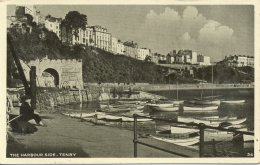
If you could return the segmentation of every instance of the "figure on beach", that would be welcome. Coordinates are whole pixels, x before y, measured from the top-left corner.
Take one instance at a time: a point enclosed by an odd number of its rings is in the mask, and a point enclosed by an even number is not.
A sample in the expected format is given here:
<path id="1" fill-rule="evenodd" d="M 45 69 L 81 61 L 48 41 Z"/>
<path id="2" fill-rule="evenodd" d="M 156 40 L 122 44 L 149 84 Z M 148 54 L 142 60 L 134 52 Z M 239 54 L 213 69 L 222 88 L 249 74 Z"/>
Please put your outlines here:
<path id="1" fill-rule="evenodd" d="M 22 102 L 20 109 L 20 115 L 21 115 L 20 119 L 23 121 L 28 121 L 32 119 L 34 119 L 37 124 L 43 126 L 45 125 L 42 122 L 42 121 L 41 117 L 37 114 L 34 113 L 34 109 L 32 108 L 31 107 L 31 97 L 27 95 L 26 95 L 24 96 L 23 96 L 21 100 Z"/>

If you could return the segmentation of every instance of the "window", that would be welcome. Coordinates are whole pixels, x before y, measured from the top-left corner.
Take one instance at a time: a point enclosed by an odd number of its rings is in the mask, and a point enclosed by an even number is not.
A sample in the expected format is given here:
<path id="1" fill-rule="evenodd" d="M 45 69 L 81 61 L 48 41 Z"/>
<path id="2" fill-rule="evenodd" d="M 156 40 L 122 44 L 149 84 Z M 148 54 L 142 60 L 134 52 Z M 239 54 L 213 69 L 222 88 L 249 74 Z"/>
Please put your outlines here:
<path id="1" fill-rule="evenodd" d="M 56 26 L 56 29 L 58 29 L 58 26 Z"/>
<path id="2" fill-rule="evenodd" d="M 50 27 L 52 27 L 52 24 L 50 24 Z"/>

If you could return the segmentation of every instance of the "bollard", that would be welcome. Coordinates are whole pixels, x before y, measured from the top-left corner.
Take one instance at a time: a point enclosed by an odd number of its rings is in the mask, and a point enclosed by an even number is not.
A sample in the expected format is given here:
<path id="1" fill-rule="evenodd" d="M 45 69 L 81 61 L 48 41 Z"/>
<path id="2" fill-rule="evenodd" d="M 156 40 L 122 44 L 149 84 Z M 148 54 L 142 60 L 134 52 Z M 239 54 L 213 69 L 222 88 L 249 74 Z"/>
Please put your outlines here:
<path id="1" fill-rule="evenodd" d="M 200 157 L 204 157 L 204 128 L 205 124 L 203 123 L 199 123 L 199 126 L 198 126 L 200 130 Z"/>
<path id="2" fill-rule="evenodd" d="M 133 114 L 134 120 L 134 141 L 133 139 L 134 145 L 134 156 L 136 159 L 137 155 L 137 115 L 135 114 Z"/>

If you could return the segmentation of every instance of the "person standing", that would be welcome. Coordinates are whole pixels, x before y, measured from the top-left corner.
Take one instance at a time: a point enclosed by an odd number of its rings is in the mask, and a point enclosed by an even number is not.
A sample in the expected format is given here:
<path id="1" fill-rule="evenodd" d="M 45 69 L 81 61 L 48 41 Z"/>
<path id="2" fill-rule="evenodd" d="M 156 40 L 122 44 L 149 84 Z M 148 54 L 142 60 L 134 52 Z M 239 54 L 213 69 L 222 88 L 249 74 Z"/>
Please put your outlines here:
<path id="1" fill-rule="evenodd" d="M 39 125 L 44 126 L 44 123 L 43 125 L 41 117 L 37 114 L 34 113 L 34 109 L 32 108 L 31 107 L 31 97 L 27 95 L 26 95 L 21 98 L 22 103 L 20 107 L 20 115 L 21 115 L 20 119 L 23 121 L 28 121 L 32 119 L 34 119 L 38 126 Z"/>

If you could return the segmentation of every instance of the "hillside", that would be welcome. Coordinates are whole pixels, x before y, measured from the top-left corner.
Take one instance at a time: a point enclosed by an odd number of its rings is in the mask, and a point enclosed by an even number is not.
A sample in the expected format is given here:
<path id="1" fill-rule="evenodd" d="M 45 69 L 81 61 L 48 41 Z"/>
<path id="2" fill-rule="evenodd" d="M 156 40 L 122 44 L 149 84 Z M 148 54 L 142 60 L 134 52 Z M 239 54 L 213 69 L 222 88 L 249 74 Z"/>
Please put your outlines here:
<path id="1" fill-rule="evenodd" d="M 39 58 L 41 59 L 47 55 L 51 59 L 82 59 L 83 83 L 103 83 L 108 82 L 119 83 L 135 83 L 139 82 L 154 83 L 174 83 L 178 80 L 179 83 L 196 83 L 194 79 L 203 79 L 211 83 L 212 76 L 211 73 L 211 66 L 197 69 L 193 67 L 194 77 L 185 72 L 181 74 L 173 73 L 166 77 L 164 76 L 166 72 L 160 66 L 148 61 L 142 61 L 121 55 L 115 55 L 98 48 L 90 47 L 82 45 L 63 45 L 56 34 L 45 29 L 37 26 L 33 28 L 31 33 L 22 33 L 10 28 L 8 35 L 10 35 L 12 39 L 12 43 L 19 58 L 25 61 L 33 60 Z M 214 83 L 239 83 L 243 80 L 249 80 L 254 81 L 253 75 L 254 69 L 242 68 L 239 71 L 231 67 L 222 64 L 214 66 Z M 21 83 L 9 46 L 7 43 L 7 81 L 8 87 L 14 87 Z M 244 74 L 242 71 L 252 74 Z"/>
<path id="2" fill-rule="evenodd" d="M 51 32 L 44 28 L 42 30 L 38 27 L 34 27 L 31 33 L 24 33 L 24 34 L 13 29 L 9 29 L 8 35 L 10 35 L 12 39 L 12 43 L 16 53 L 20 59 L 27 61 L 45 57 L 47 54 L 49 59 L 82 59 L 83 67 L 83 80 L 85 83 L 114 82 L 126 83 L 143 82 L 164 83 L 164 77 L 162 73 L 162 69 L 158 66 L 151 62 L 145 62 L 141 61 L 122 55 L 115 55 L 97 48 L 89 47 L 82 45 L 74 45 L 74 46 L 62 44 L 58 38 L 55 33 Z M 12 87 L 22 83 L 21 82 L 10 50 L 10 45 L 7 45 L 7 83 L 9 87 Z"/>

